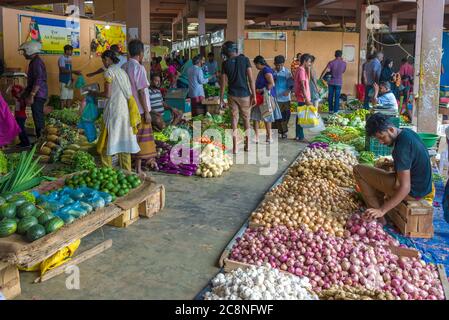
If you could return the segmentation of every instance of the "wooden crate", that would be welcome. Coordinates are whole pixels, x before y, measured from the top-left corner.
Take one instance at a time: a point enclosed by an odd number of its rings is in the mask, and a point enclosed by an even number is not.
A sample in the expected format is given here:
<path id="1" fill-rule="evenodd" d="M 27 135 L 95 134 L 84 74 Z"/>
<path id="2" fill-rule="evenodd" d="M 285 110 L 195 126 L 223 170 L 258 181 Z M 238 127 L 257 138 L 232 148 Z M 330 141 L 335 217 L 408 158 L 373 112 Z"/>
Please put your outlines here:
<path id="1" fill-rule="evenodd" d="M 421 201 L 407 201 L 406 203 L 402 202 L 393 210 L 388 213 L 388 216 L 403 235 L 413 238 L 433 238 L 434 233 L 433 222 L 433 207 L 428 203 Z"/>
<path id="2" fill-rule="evenodd" d="M 126 210 L 122 211 L 122 214 L 113 220 L 107 224 L 118 228 L 126 228 L 135 222 L 139 219 L 139 206 Z"/>
<path id="3" fill-rule="evenodd" d="M 0 290 L 4 296 L 7 300 L 11 300 L 20 295 L 21 293 L 20 281 L 20 277 L 18 269 L 15 265 L 8 264 L 0 261 Z"/>
<path id="4" fill-rule="evenodd" d="M 162 185 L 156 185 L 147 198 L 143 202 L 139 204 L 139 208 L 138 209 L 140 217 L 149 218 L 153 217 L 156 214 L 164 209 L 165 205 L 165 187 Z"/>

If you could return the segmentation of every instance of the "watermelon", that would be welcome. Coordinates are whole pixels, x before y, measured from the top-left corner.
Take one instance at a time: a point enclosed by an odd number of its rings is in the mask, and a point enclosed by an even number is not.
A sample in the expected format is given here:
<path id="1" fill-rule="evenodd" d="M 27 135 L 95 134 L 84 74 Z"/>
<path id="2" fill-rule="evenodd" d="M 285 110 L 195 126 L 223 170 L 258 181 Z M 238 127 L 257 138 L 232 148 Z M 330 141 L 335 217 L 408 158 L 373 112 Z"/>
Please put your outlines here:
<path id="1" fill-rule="evenodd" d="M 8 237 L 9 236 L 15 233 L 17 229 L 17 222 L 13 219 L 5 219 L 1 221 L 0 222 L 0 238 Z"/>
<path id="2" fill-rule="evenodd" d="M 57 217 L 55 217 L 50 220 L 50 222 L 49 220 L 45 226 L 46 230 L 46 233 L 49 234 L 54 232 L 58 230 L 64 226 L 64 222 L 61 218 Z"/>
<path id="3" fill-rule="evenodd" d="M 47 222 L 54 218 L 54 215 L 50 213 L 46 212 L 42 214 L 41 214 L 39 218 L 38 217 L 39 224 L 44 225 L 46 225 Z"/>
<path id="4" fill-rule="evenodd" d="M 6 202 L 6 200 L 4 198 L 0 197 L 0 206 L 4 205 Z"/>
<path id="5" fill-rule="evenodd" d="M 20 195 L 15 195 L 11 198 L 12 199 L 7 201 L 10 203 L 12 203 L 16 205 L 16 207 L 20 207 L 23 204 L 27 202 L 26 198 L 24 196 Z"/>
<path id="6" fill-rule="evenodd" d="M 31 242 L 32 242 L 41 238 L 45 236 L 46 234 L 46 232 L 44 226 L 38 224 L 29 228 L 26 234 L 27 239 Z"/>
<path id="7" fill-rule="evenodd" d="M 27 202 L 26 202 L 21 205 L 21 206 L 17 208 L 17 215 L 19 218 L 23 218 L 27 216 L 32 216 L 36 208 L 33 203 Z"/>
<path id="8" fill-rule="evenodd" d="M 45 214 L 45 211 L 41 209 L 35 208 L 34 213 L 33 211 L 32 216 L 37 217 L 35 218 L 39 218 L 44 212 Z"/>
<path id="9" fill-rule="evenodd" d="M 4 218 L 11 219 L 9 218 L 14 218 L 16 215 L 16 207 L 14 204 L 8 203 L 6 203 L 1 206 L 0 207 L 0 220 Z"/>
<path id="10" fill-rule="evenodd" d="M 22 234 L 20 235 L 25 235 L 29 229 L 33 226 L 38 224 L 38 220 L 36 217 L 32 216 L 27 216 L 23 218 L 22 218 L 18 224 L 17 229 L 17 233 Z"/>

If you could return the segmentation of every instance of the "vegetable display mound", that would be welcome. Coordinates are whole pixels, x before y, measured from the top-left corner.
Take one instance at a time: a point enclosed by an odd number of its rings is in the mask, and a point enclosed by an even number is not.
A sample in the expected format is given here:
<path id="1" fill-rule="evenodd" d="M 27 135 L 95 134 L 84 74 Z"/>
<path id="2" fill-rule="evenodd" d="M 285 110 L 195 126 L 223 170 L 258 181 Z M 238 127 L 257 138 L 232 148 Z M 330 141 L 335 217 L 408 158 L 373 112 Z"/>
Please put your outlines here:
<path id="1" fill-rule="evenodd" d="M 337 186 L 350 188 L 355 186 L 352 168 L 346 165 L 340 160 L 332 160 L 323 159 L 317 160 L 301 161 L 290 169 L 288 174 L 293 177 L 303 180 L 308 180 L 313 181 L 317 179 L 326 179 L 336 184 Z"/>
<path id="2" fill-rule="evenodd" d="M 272 268 L 268 265 L 260 267 L 252 266 L 245 270 L 241 269 L 234 270 L 227 274 L 219 273 L 212 281 L 213 289 L 205 294 L 204 300 L 318 300 L 317 296 L 311 290 L 311 286 L 307 278 L 300 278 L 286 273 L 282 273 L 278 270 Z"/>
<path id="3" fill-rule="evenodd" d="M 230 254 L 231 260 L 252 264 L 259 266 L 268 263 L 274 268 L 289 272 L 301 277 L 308 277 L 313 288 L 317 292 L 337 286 L 362 286 L 370 290 L 379 290 L 391 293 L 396 299 L 411 300 L 444 300 L 443 290 L 436 266 L 425 263 L 422 259 L 399 257 L 383 246 L 371 246 L 361 242 L 332 236 L 320 229 L 316 234 L 303 229 L 296 230 L 285 226 L 270 229 L 261 227 L 253 229 L 248 229 L 242 238 L 238 238 Z"/>
<path id="4" fill-rule="evenodd" d="M 156 141 L 158 155 L 156 159 L 157 165 L 158 166 L 156 170 L 164 173 L 173 174 L 178 174 L 186 176 L 191 176 L 195 175 L 198 169 L 199 157 L 199 151 L 190 148 L 185 146 L 179 145 L 173 146 L 165 142 L 160 141 Z"/>
<path id="5" fill-rule="evenodd" d="M 87 187 L 107 193 L 112 195 L 114 202 L 116 198 L 126 196 L 131 190 L 140 186 L 142 182 L 140 178 L 136 175 L 126 175 L 123 171 L 104 167 L 100 169 L 95 168 L 87 172 L 78 175 L 74 175 L 73 177 L 66 179 L 65 183 L 69 188 Z"/>
<path id="6" fill-rule="evenodd" d="M 79 123 L 80 119 L 80 117 L 79 113 L 77 109 L 73 109 L 66 108 L 59 110 L 55 110 L 49 114 L 49 117 L 58 120 L 67 125 L 70 125 L 75 126 Z"/>
<path id="7" fill-rule="evenodd" d="M 344 150 L 334 149 L 331 147 L 325 148 L 326 144 L 318 143 L 320 144 L 313 144 L 309 147 L 305 149 L 303 153 L 299 157 L 297 162 L 296 160 L 295 165 L 303 161 L 318 160 L 337 160 L 350 167 L 352 167 L 358 164 L 357 159 L 352 152 L 347 149 Z M 320 148 L 314 147 L 318 145 L 324 146 Z"/>
<path id="8" fill-rule="evenodd" d="M 257 225 L 262 225 L 268 227 L 285 226 L 297 228 L 302 227 L 312 231 L 317 231 L 322 227 L 326 232 L 342 237 L 344 234 L 344 227 L 352 214 L 359 206 L 352 193 L 343 190 L 327 180 L 323 179 L 318 179 L 314 181 L 303 181 L 291 176 L 287 176 L 282 184 L 279 185 L 267 194 L 267 198 L 257 210 L 251 215 L 251 222 Z"/>
<path id="9" fill-rule="evenodd" d="M 196 174 L 205 178 L 209 178 L 218 177 L 222 176 L 224 172 L 229 171 L 233 163 L 233 162 L 230 156 L 224 153 L 222 149 L 216 146 L 211 143 L 206 145 L 203 149 L 201 156 L 201 162 Z"/>

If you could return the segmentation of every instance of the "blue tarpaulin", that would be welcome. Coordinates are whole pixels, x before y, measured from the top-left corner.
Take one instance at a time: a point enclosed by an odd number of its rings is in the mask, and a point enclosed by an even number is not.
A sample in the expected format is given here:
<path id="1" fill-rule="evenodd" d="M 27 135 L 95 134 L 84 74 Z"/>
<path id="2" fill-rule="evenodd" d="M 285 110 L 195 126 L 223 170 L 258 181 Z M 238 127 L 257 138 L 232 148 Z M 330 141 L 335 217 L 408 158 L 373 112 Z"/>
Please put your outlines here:
<path id="1" fill-rule="evenodd" d="M 444 185 L 441 181 L 435 183 L 436 191 L 436 195 L 434 205 L 434 217 L 433 221 L 434 225 L 434 237 L 430 239 L 407 238 L 399 234 L 395 228 L 389 225 L 385 227 L 385 230 L 399 241 L 400 243 L 416 249 L 420 251 L 425 261 L 436 264 L 441 264 L 445 266 L 446 273 L 449 274 L 449 225 L 445 220 L 443 211 L 442 202 L 444 191 Z"/>

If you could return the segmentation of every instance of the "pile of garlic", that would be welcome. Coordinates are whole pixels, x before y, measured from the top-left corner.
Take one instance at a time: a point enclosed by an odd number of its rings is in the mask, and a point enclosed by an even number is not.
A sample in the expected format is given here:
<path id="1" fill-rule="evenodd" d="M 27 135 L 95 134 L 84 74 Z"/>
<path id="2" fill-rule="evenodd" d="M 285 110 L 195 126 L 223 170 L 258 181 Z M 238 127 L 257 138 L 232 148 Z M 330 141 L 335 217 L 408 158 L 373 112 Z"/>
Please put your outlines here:
<path id="1" fill-rule="evenodd" d="M 229 170 L 233 164 L 232 158 L 228 155 L 224 153 L 221 149 L 216 146 L 212 144 L 208 144 L 203 150 L 201 154 L 201 162 L 197 171 L 195 175 L 201 176 L 204 178 L 209 178 L 218 177 L 222 176 L 224 172 Z"/>
<path id="2" fill-rule="evenodd" d="M 211 292 L 205 293 L 204 300 L 318 300 L 318 297 L 312 292 L 312 288 L 308 278 L 302 278 L 289 274 L 280 272 L 278 269 L 274 269 L 267 265 L 259 267 L 252 266 L 245 270 L 238 269 L 226 274 L 219 273 L 212 281 L 213 288 Z"/>

